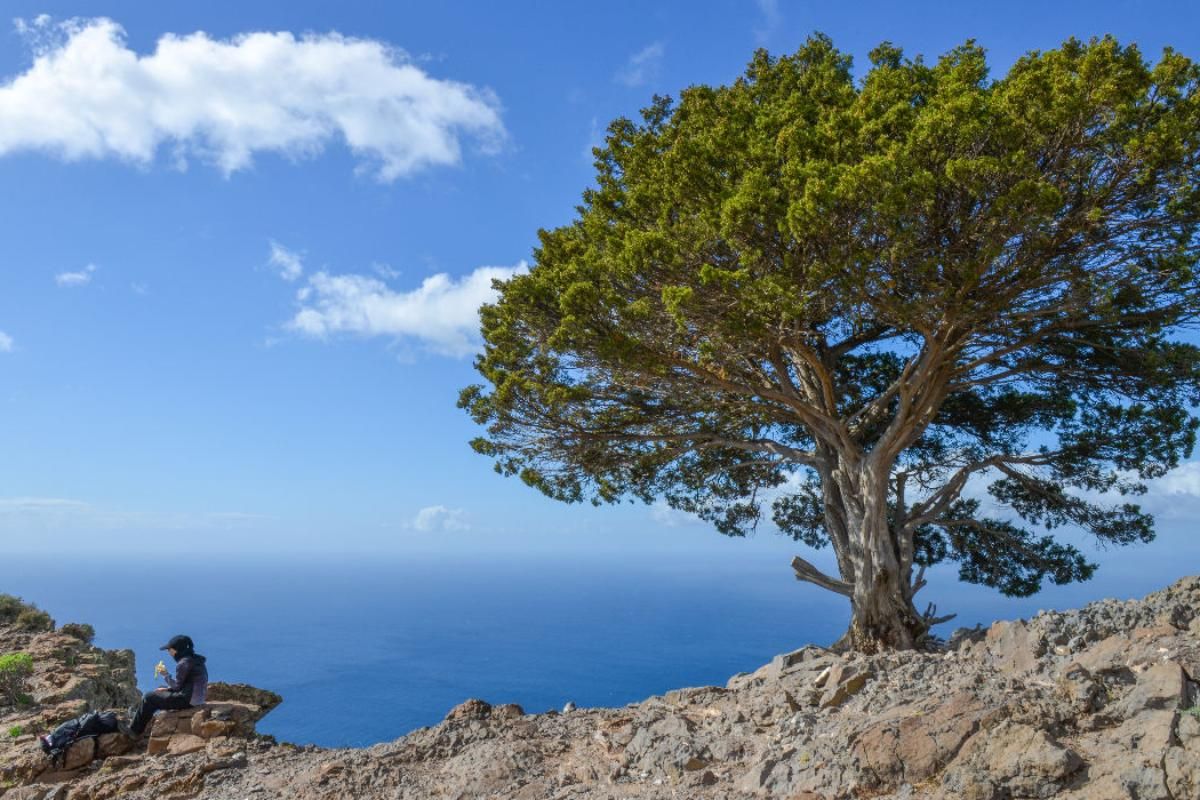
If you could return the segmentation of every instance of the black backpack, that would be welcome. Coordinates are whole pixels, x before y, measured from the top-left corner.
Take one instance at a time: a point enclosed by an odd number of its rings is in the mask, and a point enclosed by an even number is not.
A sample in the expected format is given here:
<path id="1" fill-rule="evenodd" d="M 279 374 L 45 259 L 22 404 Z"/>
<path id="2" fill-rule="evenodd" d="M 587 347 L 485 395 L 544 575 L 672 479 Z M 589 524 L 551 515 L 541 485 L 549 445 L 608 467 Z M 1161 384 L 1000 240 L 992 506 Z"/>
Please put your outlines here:
<path id="1" fill-rule="evenodd" d="M 117 715 L 109 710 L 104 712 L 89 712 L 60 724 L 50 734 L 40 737 L 41 746 L 45 754 L 51 758 L 52 762 L 60 762 L 71 744 L 82 739 L 118 731 Z"/>

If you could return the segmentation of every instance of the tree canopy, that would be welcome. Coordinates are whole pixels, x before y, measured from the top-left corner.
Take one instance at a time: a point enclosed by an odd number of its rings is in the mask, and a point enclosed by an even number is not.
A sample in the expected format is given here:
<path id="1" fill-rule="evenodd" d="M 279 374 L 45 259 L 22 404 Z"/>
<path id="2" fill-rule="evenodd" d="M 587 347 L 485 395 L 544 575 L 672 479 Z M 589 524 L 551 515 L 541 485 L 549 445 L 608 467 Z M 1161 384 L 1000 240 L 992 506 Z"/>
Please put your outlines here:
<path id="1" fill-rule="evenodd" d="M 1095 566 L 1052 531 L 1074 525 L 1113 545 L 1151 540 L 1154 522 L 1132 499 L 1191 452 L 1197 423 L 1189 413 L 1200 397 L 1200 350 L 1179 337 L 1200 312 L 1200 103 L 1197 65 L 1170 49 L 1154 64 L 1110 37 L 1025 55 L 1000 79 L 990 78 L 983 48 L 970 41 L 929 64 L 885 42 L 860 80 L 829 38 L 817 34 L 793 55 L 774 57 L 761 50 L 732 86 L 689 86 L 677 100 L 657 96 L 638 121 L 617 118 L 596 155 L 596 178 L 570 224 L 541 232 L 531 271 L 502 284 L 498 301 L 481 309 L 485 348 L 476 365 L 487 384 L 465 388 L 459 402 L 487 432 L 472 444 L 506 473 L 564 502 L 664 501 L 742 536 L 769 510 L 780 529 L 811 548 L 833 547 L 840 574 L 830 576 L 798 557 L 796 575 L 849 597 L 854 611 L 850 642 L 859 648 L 921 646 L 936 618 L 912 606 L 925 566 L 954 560 L 962 579 L 1015 595 L 1090 577 Z M 967 488 L 986 480 L 988 498 Z"/>

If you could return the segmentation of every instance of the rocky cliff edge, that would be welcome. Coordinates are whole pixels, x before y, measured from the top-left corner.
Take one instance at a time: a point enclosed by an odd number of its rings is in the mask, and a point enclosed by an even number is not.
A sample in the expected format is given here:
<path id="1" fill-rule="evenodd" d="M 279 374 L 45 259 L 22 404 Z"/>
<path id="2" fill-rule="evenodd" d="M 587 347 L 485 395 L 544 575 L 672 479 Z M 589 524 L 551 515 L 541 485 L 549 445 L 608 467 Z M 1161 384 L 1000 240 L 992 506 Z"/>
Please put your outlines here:
<path id="1" fill-rule="evenodd" d="M 116 735 L 83 745 L 61 765 L 50 765 L 37 748 L 35 735 L 88 708 L 123 707 L 136 697 L 130 651 L 103 651 L 63 629 L 32 630 L 0 617 L 0 653 L 28 652 L 36 667 L 22 703 L 0 705 L 0 798 L 11 800 L 198 797 L 219 800 L 274 798 L 512 798 L 516 800 L 651 798 L 834 800 L 857 798 L 1004 800 L 1023 798 L 1198 800 L 1200 794 L 1200 575 L 1136 601 L 1104 600 L 1070 612 L 1044 612 L 1028 620 L 996 623 L 988 630 L 956 632 L 943 652 L 843 656 L 813 645 L 778 657 L 753 673 L 735 675 L 726 685 L 683 689 L 621 708 L 576 709 L 563 713 L 527 714 L 519 707 L 468 699 L 437 725 L 367 749 L 325 749 L 278 744 L 254 733 L 254 724 L 279 698 L 251 687 L 217 686 L 204 710 L 159 715 L 148 742 L 134 743 Z"/>

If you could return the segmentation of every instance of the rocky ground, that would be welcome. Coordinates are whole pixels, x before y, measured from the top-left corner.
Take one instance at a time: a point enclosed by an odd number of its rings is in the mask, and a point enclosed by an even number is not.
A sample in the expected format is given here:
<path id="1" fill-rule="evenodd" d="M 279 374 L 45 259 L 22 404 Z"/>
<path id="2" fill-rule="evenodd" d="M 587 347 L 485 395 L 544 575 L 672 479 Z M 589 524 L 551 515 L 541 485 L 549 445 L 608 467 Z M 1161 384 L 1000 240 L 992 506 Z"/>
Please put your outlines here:
<path id="1" fill-rule="evenodd" d="M 1197 575 L 1138 601 L 1100 601 L 1077 611 L 1042 613 L 1030 620 L 997 623 L 985 631 L 958 631 L 942 653 L 843 656 L 812 646 L 779 657 L 753 673 L 734 676 L 725 686 L 682 689 L 619 709 L 577 709 L 565 713 L 525 714 L 520 707 L 469 700 L 452 710 L 442 723 L 367 749 L 332 750 L 277 744 L 253 733 L 253 723 L 279 699 L 249 687 L 220 687 L 202 712 L 160 715 L 148 742 L 134 743 L 117 736 L 83 746 L 58 768 L 38 752 L 34 735 L 86 708 L 126 706 L 134 696 L 132 653 L 101 651 L 62 631 L 31 631 L 0 620 L 0 653 L 29 652 L 37 665 L 25 704 L 0 708 L 0 796 L 5 800 L 201 797 L 216 800 L 283 798 L 511 798 L 522 800 L 581 798 L 674 798 L 828 800 L 848 798 L 925 798 L 979 800 L 1034 798 L 1193 800 L 1200 798 L 1200 651 L 1200 580 Z"/>

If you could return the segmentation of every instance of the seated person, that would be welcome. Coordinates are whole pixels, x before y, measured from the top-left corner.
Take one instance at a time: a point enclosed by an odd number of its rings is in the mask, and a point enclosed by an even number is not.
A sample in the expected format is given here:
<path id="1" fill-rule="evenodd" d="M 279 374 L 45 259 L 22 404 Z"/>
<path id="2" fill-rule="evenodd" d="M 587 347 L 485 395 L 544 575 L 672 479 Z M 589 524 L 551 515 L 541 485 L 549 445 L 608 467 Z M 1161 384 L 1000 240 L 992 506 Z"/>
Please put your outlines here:
<path id="1" fill-rule="evenodd" d="M 176 662 L 175 676 L 166 675 L 167 686 L 145 693 L 129 725 L 129 735 L 140 737 L 156 711 L 163 710 L 174 710 L 204 705 L 206 698 L 208 675 L 205 657 L 195 653 L 192 639 L 184 635 L 175 636 L 160 649 L 167 650 Z"/>

